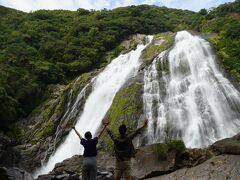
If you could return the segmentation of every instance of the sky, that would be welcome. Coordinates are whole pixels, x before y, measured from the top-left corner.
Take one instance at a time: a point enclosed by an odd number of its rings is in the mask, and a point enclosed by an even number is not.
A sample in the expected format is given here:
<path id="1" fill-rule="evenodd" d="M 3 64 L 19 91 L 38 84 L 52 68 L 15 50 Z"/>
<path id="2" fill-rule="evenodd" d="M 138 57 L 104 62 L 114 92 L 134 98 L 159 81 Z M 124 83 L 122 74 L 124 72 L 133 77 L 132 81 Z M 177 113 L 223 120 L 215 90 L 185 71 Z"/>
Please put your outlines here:
<path id="1" fill-rule="evenodd" d="M 76 10 L 79 8 L 89 9 L 93 9 L 97 10 L 105 8 L 108 9 L 112 9 L 117 7 L 133 5 L 147 4 L 161 6 L 172 7 L 170 8 L 186 9 L 194 11 L 198 11 L 203 8 L 209 9 L 213 7 L 216 7 L 221 4 L 228 2 L 232 2 L 235 0 L 0 0 L 0 5 L 1 5 L 15 9 L 21 10 L 27 12 L 34 11 L 40 9 L 59 9 Z"/>

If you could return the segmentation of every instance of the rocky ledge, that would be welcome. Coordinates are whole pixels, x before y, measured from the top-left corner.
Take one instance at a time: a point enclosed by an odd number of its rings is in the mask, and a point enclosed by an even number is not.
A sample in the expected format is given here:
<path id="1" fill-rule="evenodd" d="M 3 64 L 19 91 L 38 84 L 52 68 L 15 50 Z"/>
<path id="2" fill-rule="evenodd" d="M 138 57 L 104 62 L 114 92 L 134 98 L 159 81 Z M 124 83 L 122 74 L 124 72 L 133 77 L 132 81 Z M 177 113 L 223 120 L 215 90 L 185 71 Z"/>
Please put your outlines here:
<path id="1" fill-rule="evenodd" d="M 205 180 L 214 179 L 218 180 L 225 179 L 240 179 L 240 133 L 233 137 L 221 140 L 206 148 L 202 149 L 195 149 L 179 148 L 179 143 L 177 148 L 170 148 L 165 152 L 163 151 L 164 147 L 162 143 L 141 147 L 137 150 L 136 157 L 132 160 L 133 166 L 133 174 L 136 179 L 164 179 L 201 179 Z M 81 166 L 82 156 L 76 155 L 68 159 L 67 159 L 60 163 L 56 164 L 52 172 L 48 174 L 39 176 L 36 180 L 51 180 L 55 179 L 68 180 L 79 180 L 81 176 Z M 98 174 L 97 179 L 101 180 L 106 179 L 113 179 L 114 175 L 114 158 L 113 154 L 100 149 L 98 157 Z M 6 166 L 2 165 L 0 168 L 0 179 L 3 180 L 33 180 L 33 177 L 24 169 Z M 3 152 L 4 148 L 0 151 Z"/>
<path id="2" fill-rule="evenodd" d="M 136 179 L 178 179 L 201 179 L 205 180 L 214 179 L 218 180 L 225 179 L 240 179 L 240 133 L 232 138 L 223 139 L 204 149 L 185 149 L 180 151 L 179 149 L 170 149 L 165 155 L 158 149 L 162 147 L 162 144 L 157 144 L 141 147 L 137 150 L 136 157 L 132 160 L 133 166 L 133 174 Z M 48 174 L 39 176 L 37 180 L 43 180 L 60 179 L 65 180 L 80 179 L 81 175 L 81 166 L 82 156 L 75 155 L 71 158 L 67 159 L 60 163 L 56 164 L 54 170 Z M 98 174 L 97 179 L 113 179 L 114 173 L 114 156 L 101 150 L 98 156 Z"/>

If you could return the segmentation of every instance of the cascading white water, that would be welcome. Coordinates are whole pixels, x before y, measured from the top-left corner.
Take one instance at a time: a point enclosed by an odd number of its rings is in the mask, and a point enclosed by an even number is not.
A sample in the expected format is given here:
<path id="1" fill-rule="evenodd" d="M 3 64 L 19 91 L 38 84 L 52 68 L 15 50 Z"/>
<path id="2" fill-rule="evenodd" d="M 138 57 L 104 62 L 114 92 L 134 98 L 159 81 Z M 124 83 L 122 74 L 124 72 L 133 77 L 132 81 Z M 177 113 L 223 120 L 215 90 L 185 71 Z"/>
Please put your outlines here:
<path id="1" fill-rule="evenodd" d="M 166 135 L 166 128 L 169 135 L 175 138 L 183 139 L 187 147 L 204 147 L 220 139 L 232 136 L 240 131 L 240 94 L 234 87 L 222 74 L 217 68 L 215 60 L 215 56 L 211 50 L 210 44 L 202 38 L 192 35 L 186 31 L 181 31 L 176 34 L 174 47 L 169 52 L 162 52 L 145 71 L 144 80 L 144 90 L 143 99 L 145 107 L 145 113 L 150 122 L 148 127 L 147 138 L 148 143 L 160 142 L 164 140 Z"/>
<path id="2" fill-rule="evenodd" d="M 87 99 L 84 108 L 82 115 L 78 119 L 76 126 L 76 129 L 83 135 L 87 130 L 95 134 L 97 130 L 100 126 L 101 122 L 112 103 L 114 97 L 117 92 L 121 87 L 129 78 L 137 73 L 138 69 L 141 64 L 140 57 L 143 50 L 149 43 L 145 45 L 138 45 L 137 49 L 128 53 L 124 55 L 121 55 L 115 59 L 98 75 L 93 83 L 93 88 L 92 92 Z M 83 150 L 80 144 L 79 138 L 77 136 L 73 131 L 71 131 L 64 142 L 60 145 L 55 154 L 50 157 L 48 163 L 37 171 L 34 176 L 36 177 L 40 174 L 45 174 L 52 170 L 57 162 L 60 162 L 67 158 L 71 157 L 76 154 L 81 154 Z M 153 36 L 148 36 L 148 42 L 151 42 Z"/>
<path id="3" fill-rule="evenodd" d="M 166 77 L 168 76 L 162 76 L 161 80 L 160 78 L 159 80 L 159 71 L 157 68 L 157 63 L 161 63 L 162 64 L 164 63 L 163 58 L 165 54 L 165 50 L 164 52 L 160 53 L 153 61 L 151 65 L 145 69 L 144 74 L 144 91 L 143 96 L 144 106 L 145 116 L 149 119 L 147 135 L 147 142 L 149 143 L 153 143 L 157 142 L 161 139 L 163 139 L 165 135 L 164 133 L 164 129 L 166 124 L 165 111 L 165 107 L 163 103 L 163 97 L 160 96 L 164 93 L 159 91 L 163 84 L 161 83 L 166 82 Z M 165 73 L 162 69 L 160 73 Z"/>
<path id="4" fill-rule="evenodd" d="M 62 129 L 62 124 L 66 122 L 64 121 L 67 120 L 74 119 L 78 117 L 79 110 L 79 106 L 81 106 L 82 102 L 85 97 L 86 89 L 89 88 L 90 84 L 94 81 L 95 78 L 93 78 L 90 83 L 86 84 L 84 88 L 83 87 L 79 93 L 78 91 L 78 94 L 76 98 L 73 102 L 74 102 L 73 105 L 70 106 L 72 97 L 72 93 L 73 91 L 71 88 L 70 92 L 70 96 L 69 101 L 67 105 L 67 109 L 65 113 L 61 119 L 59 124 L 58 125 L 55 135 L 54 142 L 54 152 L 56 147 L 57 141 L 56 143 L 59 133 L 61 133 Z M 80 77 L 74 82 L 73 87 L 75 87 L 75 83 L 77 83 L 80 78 Z M 45 159 L 42 161 L 45 162 Z"/>

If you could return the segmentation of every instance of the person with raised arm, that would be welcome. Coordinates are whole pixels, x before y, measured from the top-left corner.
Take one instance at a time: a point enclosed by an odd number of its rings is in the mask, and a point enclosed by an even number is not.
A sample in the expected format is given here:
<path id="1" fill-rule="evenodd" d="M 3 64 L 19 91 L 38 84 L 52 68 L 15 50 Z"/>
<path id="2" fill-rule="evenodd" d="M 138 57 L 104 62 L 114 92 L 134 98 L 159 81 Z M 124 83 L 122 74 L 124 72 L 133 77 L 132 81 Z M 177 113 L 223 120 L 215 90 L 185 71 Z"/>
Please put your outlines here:
<path id="1" fill-rule="evenodd" d="M 145 120 L 142 126 L 133 132 L 129 133 L 127 133 L 127 128 L 125 124 L 120 125 L 118 131 L 119 129 L 119 134 L 118 136 L 114 136 L 112 132 L 107 128 L 107 131 L 114 143 L 114 148 L 116 160 L 115 163 L 115 180 L 119 180 L 123 177 L 124 177 L 128 180 L 131 180 L 132 178 L 132 172 L 131 167 L 132 169 L 131 162 L 131 158 L 134 157 L 135 153 L 135 150 L 132 141 L 134 137 L 135 137 L 142 132 L 142 130 L 146 127 L 148 123 L 148 119 L 145 119 Z M 110 123 L 106 123 L 106 128 L 107 126 Z"/>
<path id="2" fill-rule="evenodd" d="M 103 128 L 97 137 L 92 138 L 92 135 L 90 131 L 86 132 L 84 136 L 85 138 L 82 137 L 75 127 L 72 127 L 72 128 L 78 136 L 80 139 L 80 143 L 84 148 L 83 158 L 82 171 L 82 180 L 95 180 L 97 175 L 97 148 L 98 140 L 101 136 L 106 128 L 108 124 L 109 123 L 104 123 L 104 127 Z"/>

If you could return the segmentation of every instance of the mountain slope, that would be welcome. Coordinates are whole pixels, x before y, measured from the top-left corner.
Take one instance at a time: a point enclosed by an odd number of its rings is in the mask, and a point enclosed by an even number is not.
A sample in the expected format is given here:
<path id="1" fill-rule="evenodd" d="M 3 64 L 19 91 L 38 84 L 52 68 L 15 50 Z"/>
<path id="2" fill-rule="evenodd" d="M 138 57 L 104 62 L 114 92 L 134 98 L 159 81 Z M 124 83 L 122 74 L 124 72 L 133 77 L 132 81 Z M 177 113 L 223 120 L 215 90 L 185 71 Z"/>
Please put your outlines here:
<path id="1" fill-rule="evenodd" d="M 34 12 L 26 13 L 2 7 L 0 9 L 0 26 L 1 30 L 0 35 L 0 96 L 1 100 L 0 107 L 0 129 L 5 130 L 12 129 L 12 124 L 17 121 L 22 117 L 26 117 L 37 105 L 49 96 L 47 89 L 48 85 L 60 83 L 64 85 L 78 75 L 106 65 L 108 60 L 117 55 L 124 48 L 118 45 L 123 40 L 136 33 L 152 34 L 157 32 L 172 31 L 188 27 L 193 23 L 198 16 L 195 12 L 164 8 L 153 6 L 142 5 L 140 6 L 132 6 L 111 10 L 91 11 L 80 9 L 76 12 L 61 10 L 47 11 L 49 10 L 41 10 Z M 112 51 L 109 55 L 108 51 Z"/>

